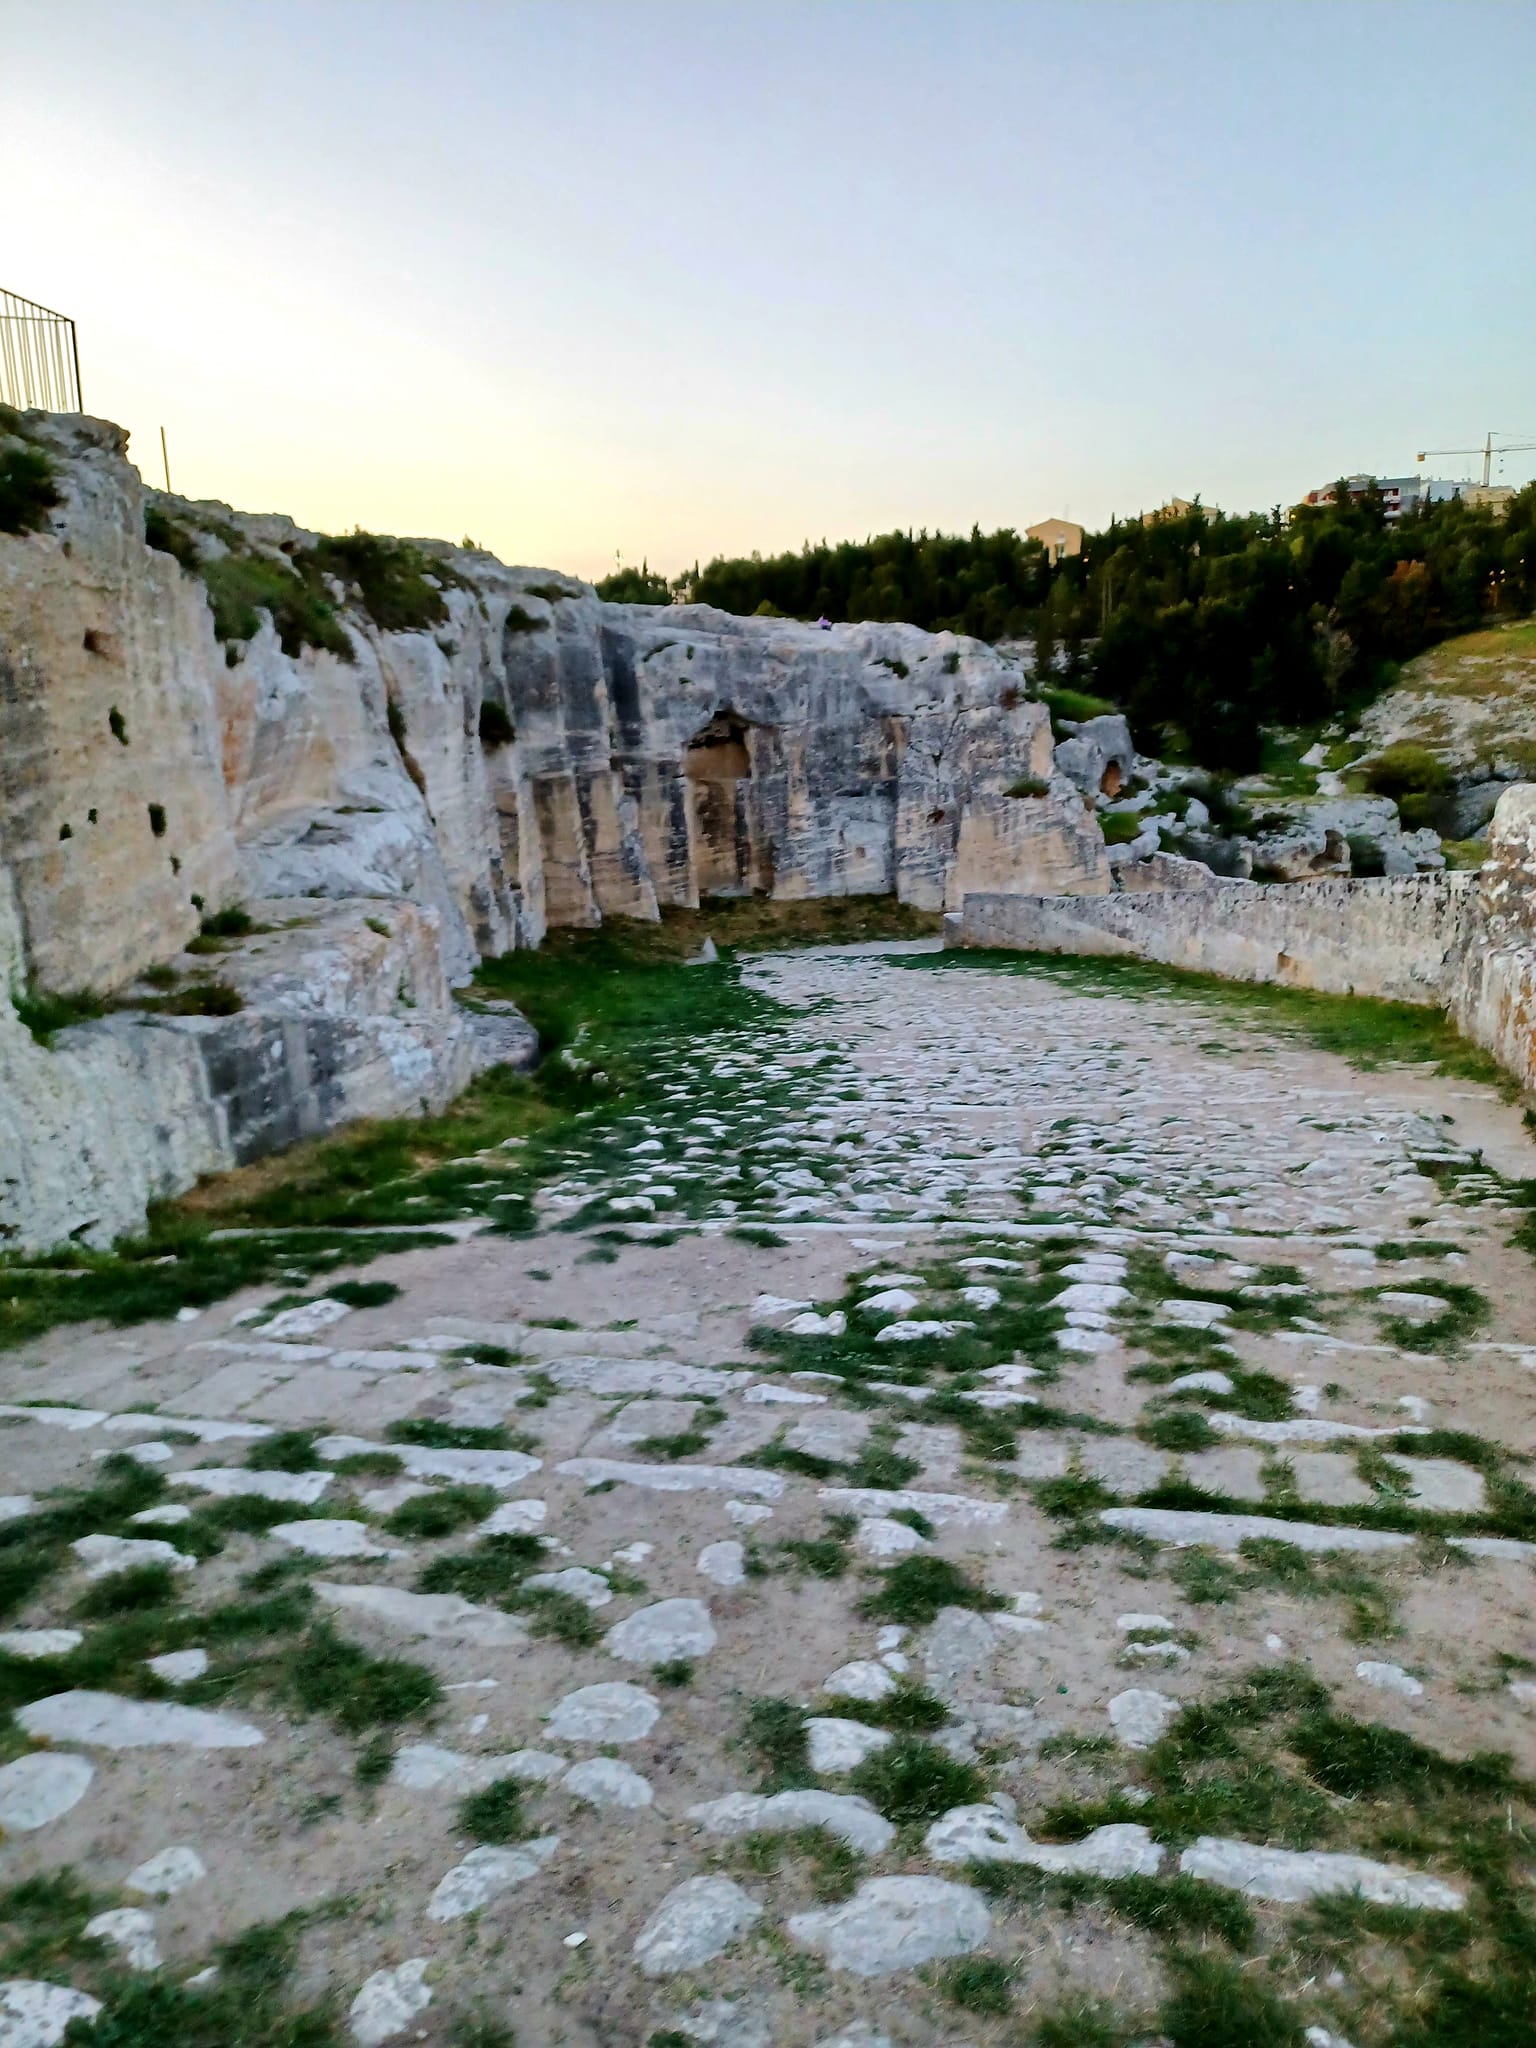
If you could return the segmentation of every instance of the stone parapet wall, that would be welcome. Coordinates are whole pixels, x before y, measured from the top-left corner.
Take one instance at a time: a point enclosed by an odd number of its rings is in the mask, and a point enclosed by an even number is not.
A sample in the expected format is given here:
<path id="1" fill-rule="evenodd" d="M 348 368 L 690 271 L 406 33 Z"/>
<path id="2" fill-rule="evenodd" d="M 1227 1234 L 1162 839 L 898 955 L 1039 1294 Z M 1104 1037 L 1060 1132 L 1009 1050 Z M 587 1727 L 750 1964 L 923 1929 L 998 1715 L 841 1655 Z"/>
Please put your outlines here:
<path id="1" fill-rule="evenodd" d="M 1210 887 L 1091 896 L 1026 896 L 969 892 L 958 920 L 950 920 L 946 942 L 975 947 L 1002 947 L 1041 952 L 1133 957 L 1230 978 L 1427 1004 L 1449 1002 L 1477 897 L 1476 876 L 1432 874 L 1412 877 L 1271 884 L 1213 881 Z"/>

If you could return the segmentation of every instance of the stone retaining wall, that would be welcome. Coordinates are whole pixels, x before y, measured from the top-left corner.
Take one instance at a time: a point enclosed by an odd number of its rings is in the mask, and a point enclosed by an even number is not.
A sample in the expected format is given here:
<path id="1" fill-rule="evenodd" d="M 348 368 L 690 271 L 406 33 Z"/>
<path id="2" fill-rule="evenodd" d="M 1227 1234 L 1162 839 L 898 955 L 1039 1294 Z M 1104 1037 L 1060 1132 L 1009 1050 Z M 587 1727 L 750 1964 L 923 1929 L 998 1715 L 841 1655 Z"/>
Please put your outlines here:
<path id="1" fill-rule="evenodd" d="M 1476 894 L 1476 876 L 1438 873 L 1412 877 L 1263 884 L 1216 880 L 1208 888 L 1086 896 L 966 895 L 962 912 L 946 926 L 946 943 L 1058 953 L 1133 957 L 1236 979 L 1429 1004 L 1448 1003 Z"/>

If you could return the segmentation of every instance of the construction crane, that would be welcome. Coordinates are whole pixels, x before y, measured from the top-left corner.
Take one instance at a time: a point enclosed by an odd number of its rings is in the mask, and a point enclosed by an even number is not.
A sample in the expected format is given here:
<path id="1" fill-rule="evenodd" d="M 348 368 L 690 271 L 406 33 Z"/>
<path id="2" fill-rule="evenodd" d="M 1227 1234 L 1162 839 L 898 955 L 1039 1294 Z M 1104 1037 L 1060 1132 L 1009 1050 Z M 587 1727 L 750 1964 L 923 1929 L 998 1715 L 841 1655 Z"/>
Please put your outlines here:
<path id="1" fill-rule="evenodd" d="M 1420 451 L 1415 459 L 1422 464 L 1428 456 L 1483 456 L 1482 484 L 1485 488 L 1489 485 L 1491 476 L 1491 462 L 1494 455 L 1536 450 L 1536 441 L 1508 441 L 1495 445 L 1493 429 L 1489 431 L 1481 448 L 1445 449 Z"/>

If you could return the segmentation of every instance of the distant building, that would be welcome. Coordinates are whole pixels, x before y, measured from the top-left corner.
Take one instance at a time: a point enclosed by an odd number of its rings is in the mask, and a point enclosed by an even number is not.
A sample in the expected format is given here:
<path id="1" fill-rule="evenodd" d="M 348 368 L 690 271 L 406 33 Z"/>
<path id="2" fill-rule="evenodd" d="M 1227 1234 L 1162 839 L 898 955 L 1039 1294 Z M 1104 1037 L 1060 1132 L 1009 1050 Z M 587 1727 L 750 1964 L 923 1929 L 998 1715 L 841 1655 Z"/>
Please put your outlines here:
<path id="1" fill-rule="evenodd" d="M 1470 508 L 1486 509 L 1501 520 L 1507 513 L 1511 502 L 1516 493 L 1514 487 L 1507 485 L 1479 485 L 1470 483 L 1460 486 L 1460 493 L 1463 504 Z"/>
<path id="2" fill-rule="evenodd" d="M 1026 529 L 1026 538 L 1037 541 L 1045 548 L 1049 562 L 1053 567 L 1065 556 L 1077 556 L 1081 554 L 1084 540 L 1084 527 L 1073 522 L 1058 518 L 1050 518 Z"/>
<path id="3" fill-rule="evenodd" d="M 1418 475 L 1396 478 L 1376 477 L 1362 473 L 1344 479 L 1346 491 L 1351 499 L 1366 497 L 1374 486 L 1382 501 L 1384 518 L 1389 525 L 1423 505 L 1447 501 L 1459 494 L 1464 498 L 1475 487 L 1449 480 L 1426 478 Z M 1332 483 L 1309 492 L 1301 503 L 1305 506 L 1329 505 L 1336 502 L 1337 485 Z"/>
<path id="4" fill-rule="evenodd" d="M 1180 518 L 1199 510 L 1212 517 L 1218 516 L 1216 507 L 1174 497 L 1162 506 L 1154 510 L 1142 513 L 1141 518 L 1144 527 Z"/>

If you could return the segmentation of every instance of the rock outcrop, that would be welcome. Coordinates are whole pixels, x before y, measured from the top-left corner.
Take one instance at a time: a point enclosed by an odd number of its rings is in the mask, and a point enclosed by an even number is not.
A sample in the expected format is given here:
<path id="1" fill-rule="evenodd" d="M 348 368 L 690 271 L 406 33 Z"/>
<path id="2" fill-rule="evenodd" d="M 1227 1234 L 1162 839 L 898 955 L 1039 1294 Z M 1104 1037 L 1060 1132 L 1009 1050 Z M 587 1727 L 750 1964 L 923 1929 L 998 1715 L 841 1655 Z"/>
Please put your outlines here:
<path id="1" fill-rule="evenodd" d="M 1054 772 L 1049 717 L 1007 661 L 980 641 L 898 625 L 813 626 L 686 607 L 611 606 L 578 581 L 439 542 L 388 543 L 370 570 L 367 540 L 327 543 L 286 519 L 145 492 L 120 429 L 101 421 L 29 413 L 20 431 L 52 461 L 58 501 L 36 531 L 0 538 L 0 1244 L 101 1243 L 141 1220 L 145 1200 L 346 1118 L 440 1105 L 489 1061 L 532 1052 L 515 1019 L 480 1017 L 454 1000 L 480 958 L 540 941 L 548 925 L 588 926 L 753 890 L 785 899 L 878 892 L 937 911 L 977 888 L 1108 889 L 1102 834 L 1075 788 Z M 82 991 L 111 1000 L 113 1013 L 37 1042 L 6 997 Z"/>

